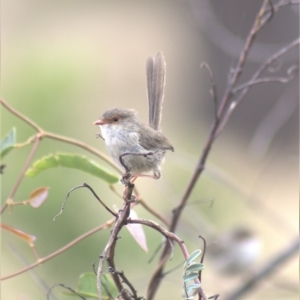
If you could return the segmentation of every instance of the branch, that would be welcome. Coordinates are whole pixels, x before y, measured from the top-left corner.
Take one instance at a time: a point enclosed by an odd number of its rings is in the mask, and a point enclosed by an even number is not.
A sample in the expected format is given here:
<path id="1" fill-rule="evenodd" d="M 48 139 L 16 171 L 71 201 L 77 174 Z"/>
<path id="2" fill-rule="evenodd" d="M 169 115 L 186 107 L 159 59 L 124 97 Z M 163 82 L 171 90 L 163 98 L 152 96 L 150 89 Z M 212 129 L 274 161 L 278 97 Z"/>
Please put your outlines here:
<path id="1" fill-rule="evenodd" d="M 77 146 L 95 155 L 103 160 L 121 174 L 122 170 L 115 164 L 114 164 L 110 158 L 94 148 L 78 140 L 67 137 L 49 132 L 43 130 L 43 129 L 30 119 L 22 114 L 18 111 L 10 106 L 3 98 L 0 98 L 0 102 L 6 109 L 19 118 L 35 129 L 36 131 L 40 133 L 41 137 L 45 137 L 63 142 Z"/>
<path id="2" fill-rule="evenodd" d="M 174 209 L 170 228 L 168 229 L 172 232 L 175 232 L 180 216 L 197 182 L 205 167 L 205 164 L 213 143 L 217 135 L 220 123 L 232 98 L 233 94 L 232 90 L 240 77 L 251 47 L 257 34 L 264 24 L 262 24 L 262 19 L 265 15 L 266 11 L 270 8 L 269 0 L 264 0 L 260 9 L 256 17 L 253 25 L 247 38 L 243 49 L 241 53 L 237 64 L 232 74 L 225 92 L 218 109 L 217 116 L 214 121 L 210 131 L 203 150 L 196 167 L 180 202 L 176 209 Z M 159 265 L 152 278 L 149 284 L 147 300 L 153 300 L 155 294 L 161 282 L 161 277 L 166 259 L 170 250 L 169 244 L 166 244 L 164 248 L 161 256 Z"/>
<path id="3" fill-rule="evenodd" d="M 84 239 L 98 231 L 105 229 L 109 227 L 115 222 L 115 218 L 113 218 L 105 223 L 87 232 L 75 239 L 71 242 L 58 250 L 52 253 L 45 257 L 41 258 L 39 258 L 39 260 L 32 264 L 20 270 L 0 278 L 0 281 L 8 279 L 18 275 L 26 272 L 31 269 L 32 269 L 49 260 L 65 251 Z"/>
<path id="4" fill-rule="evenodd" d="M 8 201 L 12 201 L 15 194 L 31 162 L 35 153 L 36 153 L 37 149 L 41 139 L 42 139 L 42 134 L 38 133 L 37 133 L 35 137 L 35 141 L 30 153 L 29 154 L 21 172 L 7 200 L 3 206 L 1 207 L 0 214 L 2 214 L 8 206 Z M 2 104 L 2 100 L 0 97 L 1 102 Z"/>
<path id="5" fill-rule="evenodd" d="M 126 186 L 124 194 L 124 200 L 125 202 L 122 210 L 119 211 L 117 220 L 111 232 L 108 242 L 105 247 L 100 257 L 97 272 L 97 280 L 98 300 L 102 300 L 102 294 L 101 277 L 103 273 L 104 261 L 107 260 L 109 267 L 115 270 L 116 268 L 114 262 L 114 254 L 115 250 L 116 242 L 118 238 L 118 234 L 121 230 L 124 224 L 130 213 L 130 207 L 132 192 L 134 187 L 133 183 Z M 113 279 L 122 297 L 126 300 L 131 300 L 131 295 L 123 286 L 118 275 L 116 274 L 112 274 Z"/>
<path id="6" fill-rule="evenodd" d="M 245 282 L 235 291 L 229 296 L 224 299 L 227 300 L 233 300 L 240 299 L 244 294 L 248 292 L 256 286 L 260 281 L 268 276 L 272 275 L 275 269 L 280 266 L 287 262 L 291 257 L 298 253 L 299 247 L 299 239 L 298 237 L 290 243 L 289 246 L 284 249 L 257 272 L 257 274 Z"/>
<path id="7" fill-rule="evenodd" d="M 281 49 L 271 56 L 261 65 L 248 82 L 252 82 L 258 79 L 265 70 L 276 61 L 284 54 L 300 44 L 300 38 L 297 38 L 285 47 L 281 48 Z M 216 134 L 217 135 L 221 132 L 228 121 L 232 113 L 236 108 L 242 101 L 244 99 L 250 88 L 250 86 L 244 88 L 238 98 L 231 103 L 223 118 L 218 131 Z"/>
<path id="8" fill-rule="evenodd" d="M 135 289 L 131 283 L 127 278 L 124 273 L 125 272 L 121 272 L 117 271 L 114 269 L 110 267 L 109 268 L 109 272 L 113 274 L 116 274 L 121 277 L 122 281 L 129 287 L 133 296 L 133 299 L 137 300 L 141 299 L 140 296 L 139 298 Z"/>
<path id="9" fill-rule="evenodd" d="M 66 202 L 68 198 L 71 193 L 72 192 L 77 189 L 86 187 L 87 188 L 92 192 L 95 197 L 106 210 L 114 216 L 117 217 L 117 214 L 112 211 L 97 195 L 94 191 L 88 184 L 84 183 L 82 185 L 78 186 L 75 187 L 70 190 L 67 194 L 67 195 L 64 200 L 60 211 L 54 218 L 53 221 L 60 215 L 61 215 L 65 207 Z"/>
<path id="10" fill-rule="evenodd" d="M 126 223 L 135 224 L 141 224 L 150 227 L 155 230 L 162 234 L 166 239 L 175 241 L 179 246 L 180 247 L 184 257 L 186 260 L 189 256 L 189 254 L 187 249 L 185 245 L 184 246 L 184 241 L 182 240 L 177 236 L 173 233 L 165 229 L 158 224 L 153 221 L 146 219 L 128 219 L 127 218 Z"/>
<path id="11" fill-rule="evenodd" d="M 143 207 L 154 216 L 165 224 L 165 225 L 169 227 L 170 226 L 170 222 L 160 213 L 153 208 L 143 199 L 138 199 L 137 202 L 137 204 L 141 204 L 142 206 Z"/>
<path id="12" fill-rule="evenodd" d="M 1 97 L 0 98 L 0 102 L 6 109 L 19 118 L 25 122 L 30 126 L 32 127 L 38 132 L 43 135 L 43 131 L 41 127 L 39 126 L 34 122 L 27 117 L 16 110 L 11 106 Z"/>
<path id="13" fill-rule="evenodd" d="M 240 85 L 233 89 L 233 92 L 234 94 L 239 92 L 245 89 L 248 89 L 253 86 L 258 84 L 265 83 L 274 82 L 287 83 L 293 79 L 295 78 L 295 74 L 298 69 L 298 67 L 296 66 L 292 66 L 288 71 L 288 77 L 267 77 L 255 79 L 251 79 L 251 80 L 245 83 Z"/>

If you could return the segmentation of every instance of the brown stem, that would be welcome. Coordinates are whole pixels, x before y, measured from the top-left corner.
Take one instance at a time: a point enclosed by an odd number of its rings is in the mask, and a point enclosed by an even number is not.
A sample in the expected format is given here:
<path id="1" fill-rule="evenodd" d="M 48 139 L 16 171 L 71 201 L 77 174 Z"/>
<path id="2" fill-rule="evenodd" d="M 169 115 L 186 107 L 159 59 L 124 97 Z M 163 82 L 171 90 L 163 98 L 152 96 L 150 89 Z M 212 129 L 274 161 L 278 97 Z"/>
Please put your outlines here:
<path id="1" fill-rule="evenodd" d="M 35 153 L 36 152 L 40 141 L 42 137 L 43 136 L 39 133 L 37 133 L 35 137 L 35 141 L 30 153 L 29 154 L 22 170 L 8 198 L 9 201 L 12 201 L 15 194 L 31 162 Z M 7 202 L 1 207 L 0 214 L 1 214 L 4 212 L 8 205 Z"/>
<path id="2" fill-rule="evenodd" d="M 251 30 L 246 40 L 245 44 L 233 73 L 218 109 L 217 117 L 214 122 L 203 150 L 195 170 L 186 189 L 178 207 L 174 211 L 171 223 L 170 230 L 171 232 L 175 232 L 179 219 L 187 201 L 205 167 L 206 160 L 210 151 L 218 130 L 220 122 L 226 111 L 226 109 L 233 95 L 232 90 L 240 77 L 248 55 L 249 51 L 258 32 L 262 27 L 262 19 L 264 16 L 269 4 L 269 0 L 264 0 L 255 20 Z M 148 289 L 148 300 L 153 300 L 156 292 L 161 282 L 161 277 L 166 259 L 170 250 L 170 246 L 166 243 L 160 259 L 160 266 L 152 277 Z"/>
<path id="3" fill-rule="evenodd" d="M 111 232 L 108 242 L 105 247 L 100 257 L 97 272 L 97 281 L 98 299 L 102 300 L 102 291 L 101 278 L 103 271 L 104 263 L 105 259 L 111 269 L 116 270 L 114 259 L 115 248 L 119 233 L 124 225 L 126 220 L 130 213 L 130 205 L 131 201 L 132 193 L 134 186 L 133 184 L 129 184 L 125 189 L 124 194 L 124 198 L 123 196 L 125 202 L 121 211 L 119 211 L 117 220 Z M 124 288 L 119 276 L 116 272 L 112 276 L 118 290 L 122 298 L 123 299 L 128 300 L 132 299 L 130 293 Z"/>
<path id="4" fill-rule="evenodd" d="M 39 260 L 32 264 L 26 267 L 8 275 L 4 276 L 0 279 L 0 281 L 8 279 L 18 275 L 26 272 L 31 269 L 32 269 L 49 260 L 65 251 L 84 239 L 89 236 L 100 230 L 105 229 L 109 227 L 115 222 L 115 218 L 113 218 L 105 223 L 87 232 L 75 239 L 71 242 L 58 250 L 52 253 L 45 257 L 39 259 Z"/>
<path id="5" fill-rule="evenodd" d="M 285 47 L 282 48 L 274 54 L 267 59 L 258 69 L 253 75 L 249 81 L 249 82 L 257 80 L 265 70 L 281 57 L 283 55 L 287 52 L 300 44 L 300 39 L 298 38 L 297 38 Z M 236 108 L 242 101 L 244 99 L 250 88 L 250 86 L 242 90 L 238 98 L 231 103 L 231 105 L 226 112 L 226 113 L 222 119 L 222 121 L 216 134 L 217 135 L 221 132 L 224 127 L 229 119 L 231 115 Z"/>
<path id="6" fill-rule="evenodd" d="M 25 122 L 32 127 L 37 131 L 43 134 L 43 130 L 34 122 L 27 117 L 16 110 L 11 106 L 1 97 L 0 98 L 0 103 L 9 111 Z"/>

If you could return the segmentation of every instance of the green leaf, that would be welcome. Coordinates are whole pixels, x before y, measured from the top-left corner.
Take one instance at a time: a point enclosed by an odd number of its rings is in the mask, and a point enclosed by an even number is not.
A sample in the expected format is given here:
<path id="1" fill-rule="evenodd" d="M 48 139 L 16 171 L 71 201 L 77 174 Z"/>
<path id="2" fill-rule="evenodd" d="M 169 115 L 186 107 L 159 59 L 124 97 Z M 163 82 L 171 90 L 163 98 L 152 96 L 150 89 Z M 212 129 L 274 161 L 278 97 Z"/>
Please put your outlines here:
<path id="1" fill-rule="evenodd" d="M 196 273 L 189 273 L 188 275 L 184 276 L 184 282 L 187 282 L 195 279 L 199 277 L 197 276 L 200 274 Z"/>
<path id="2" fill-rule="evenodd" d="M 86 172 L 100 178 L 110 184 L 117 183 L 119 179 L 117 175 L 113 174 L 108 171 L 103 167 L 97 164 L 95 161 L 88 159 L 84 156 L 74 154 L 62 153 L 55 154 L 51 154 L 35 162 L 31 168 L 27 170 L 26 175 L 29 177 L 33 177 L 40 173 L 41 171 L 56 167 L 63 167 L 72 168 Z"/>
<path id="3" fill-rule="evenodd" d="M 98 298 L 97 285 L 97 278 L 95 274 L 93 273 L 83 273 L 85 274 L 81 274 L 77 283 L 77 285 L 76 292 L 77 292 L 88 297 L 97 298 Z"/>
<path id="4" fill-rule="evenodd" d="M 188 266 L 186 270 L 186 273 L 192 272 L 196 272 L 200 271 L 204 269 L 204 265 L 202 264 L 193 264 L 189 266 Z"/>
<path id="5" fill-rule="evenodd" d="M 13 127 L 6 136 L 2 139 L 1 144 L 1 148 L 0 152 L 1 158 L 2 158 L 11 151 L 14 147 L 16 143 L 16 129 L 17 128 Z"/>
<path id="6" fill-rule="evenodd" d="M 198 284 L 193 284 L 187 287 L 188 294 L 191 290 L 196 289 L 197 289 L 202 285 Z"/>
<path id="7" fill-rule="evenodd" d="M 187 259 L 184 265 L 184 268 L 196 259 L 202 252 L 199 248 L 198 250 L 196 250 L 192 253 L 190 255 Z"/>
<path id="8" fill-rule="evenodd" d="M 89 298 L 98 299 L 97 282 L 97 277 L 94 273 L 88 272 L 80 275 L 77 284 L 75 291 L 77 293 L 84 297 Z M 107 300 L 111 299 L 107 294 L 105 288 L 104 289 L 104 284 L 111 295 L 117 296 L 118 294 L 117 289 L 116 289 L 112 279 L 109 277 L 105 276 L 105 277 L 102 281 L 102 298 L 103 300 Z M 63 294 L 65 295 L 78 297 L 76 294 L 68 291 L 64 291 Z"/>

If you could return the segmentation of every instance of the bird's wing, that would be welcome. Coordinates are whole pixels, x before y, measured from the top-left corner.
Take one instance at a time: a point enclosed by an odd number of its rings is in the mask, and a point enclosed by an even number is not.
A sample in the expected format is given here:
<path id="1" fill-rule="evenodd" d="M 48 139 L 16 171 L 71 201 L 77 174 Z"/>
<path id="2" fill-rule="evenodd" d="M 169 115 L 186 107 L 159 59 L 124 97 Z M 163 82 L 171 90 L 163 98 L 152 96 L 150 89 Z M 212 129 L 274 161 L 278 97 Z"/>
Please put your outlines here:
<path id="1" fill-rule="evenodd" d="M 167 150 L 174 151 L 173 147 L 168 140 L 162 133 L 155 130 L 147 126 L 142 124 L 141 128 L 138 134 L 139 138 L 139 144 L 144 148 L 151 151 L 156 150 Z"/>

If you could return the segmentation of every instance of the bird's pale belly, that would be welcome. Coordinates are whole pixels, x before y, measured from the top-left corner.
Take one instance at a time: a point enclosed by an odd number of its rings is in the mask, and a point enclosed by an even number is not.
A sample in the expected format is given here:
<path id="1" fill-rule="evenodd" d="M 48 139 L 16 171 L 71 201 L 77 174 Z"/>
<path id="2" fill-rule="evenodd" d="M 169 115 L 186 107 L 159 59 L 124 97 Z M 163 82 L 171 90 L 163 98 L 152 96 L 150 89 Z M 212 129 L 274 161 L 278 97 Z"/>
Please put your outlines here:
<path id="1" fill-rule="evenodd" d="M 102 131 L 103 136 L 104 136 L 107 149 L 116 164 L 126 171 L 131 173 L 132 175 L 150 172 L 151 171 L 155 172 L 160 169 L 158 166 L 162 163 L 164 159 L 165 151 L 156 149 L 146 149 L 142 147 L 139 143 L 139 139 L 137 134 L 133 132 L 123 132 L 114 130 L 113 132 L 109 127 L 103 126 Z"/>

